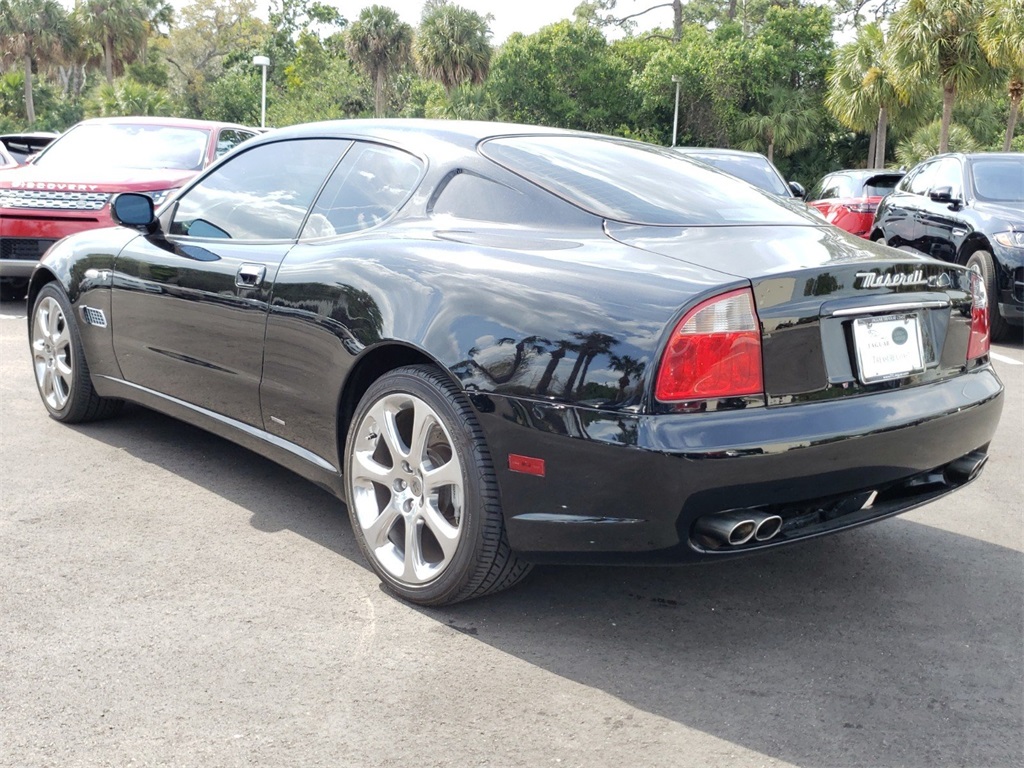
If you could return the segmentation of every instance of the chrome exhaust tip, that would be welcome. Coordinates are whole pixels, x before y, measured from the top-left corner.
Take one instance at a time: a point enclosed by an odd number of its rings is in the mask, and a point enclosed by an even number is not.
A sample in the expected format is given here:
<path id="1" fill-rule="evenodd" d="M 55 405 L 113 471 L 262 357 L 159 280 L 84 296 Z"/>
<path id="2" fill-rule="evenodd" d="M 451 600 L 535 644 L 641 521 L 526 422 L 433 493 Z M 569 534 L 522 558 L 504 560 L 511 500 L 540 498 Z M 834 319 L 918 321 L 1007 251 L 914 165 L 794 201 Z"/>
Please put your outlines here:
<path id="1" fill-rule="evenodd" d="M 759 542 L 765 542 L 775 537 L 781 530 L 783 522 L 782 518 L 778 515 L 770 515 L 762 518 L 757 523 L 754 534 L 754 539 Z"/>
<path id="2" fill-rule="evenodd" d="M 960 484 L 972 481 L 978 476 L 988 459 L 988 455 L 977 451 L 965 455 L 949 463 L 945 468 L 944 475 L 947 482 Z"/>
<path id="3" fill-rule="evenodd" d="M 723 513 L 699 518 L 696 523 L 696 530 L 721 545 L 737 546 L 747 543 L 754 537 L 758 522 L 751 515 L 740 513 Z"/>

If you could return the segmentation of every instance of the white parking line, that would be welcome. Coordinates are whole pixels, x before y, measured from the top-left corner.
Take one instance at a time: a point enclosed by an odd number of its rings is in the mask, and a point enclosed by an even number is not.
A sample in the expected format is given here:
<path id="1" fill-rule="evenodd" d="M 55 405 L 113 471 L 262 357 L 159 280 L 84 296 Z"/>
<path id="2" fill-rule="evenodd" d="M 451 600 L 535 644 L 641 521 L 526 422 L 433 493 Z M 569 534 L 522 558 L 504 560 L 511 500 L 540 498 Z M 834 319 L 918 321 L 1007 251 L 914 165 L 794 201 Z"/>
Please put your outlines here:
<path id="1" fill-rule="evenodd" d="M 1024 365 L 1024 363 L 1011 357 L 1005 356 L 995 352 L 989 352 L 992 359 L 1005 363 L 1015 365 Z"/>

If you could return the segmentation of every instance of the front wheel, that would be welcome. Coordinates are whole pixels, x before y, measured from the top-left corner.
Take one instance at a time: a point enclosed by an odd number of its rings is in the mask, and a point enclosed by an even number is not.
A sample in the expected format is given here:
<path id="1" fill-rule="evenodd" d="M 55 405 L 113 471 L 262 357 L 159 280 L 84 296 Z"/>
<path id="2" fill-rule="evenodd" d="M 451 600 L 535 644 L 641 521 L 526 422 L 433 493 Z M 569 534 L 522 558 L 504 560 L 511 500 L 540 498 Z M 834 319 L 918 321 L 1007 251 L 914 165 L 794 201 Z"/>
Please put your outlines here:
<path id="1" fill-rule="evenodd" d="M 57 283 L 49 283 L 41 289 L 33 304 L 30 341 L 35 377 L 40 396 L 51 417 L 65 423 L 86 422 L 110 417 L 120 411 L 123 401 L 99 397 L 93 387 L 78 328 L 69 300 Z"/>
<path id="2" fill-rule="evenodd" d="M 358 405 L 346 440 L 345 463 L 346 502 L 360 549 L 384 584 L 399 596 L 422 605 L 445 605 L 499 591 L 520 581 L 532 567 L 515 556 L 508 544 L 492 460 L 470 405 L 461 392 L 444 374 L 429 366 L 409 366 L 390 371 L 372 384 Z"/>
<path id="3" fill-rule="evenodd" d="M 999 311 L 998 302 L 998 291 L 996 277 L 996 266 L 992 255 L 988 251 L 977 250 L 968 258 L 967 267 L 977 272 L 982 278 L 988 299 L 990 339 L 995 342 L 1005 339 L 1009 332 L 1009 326 Z"/>

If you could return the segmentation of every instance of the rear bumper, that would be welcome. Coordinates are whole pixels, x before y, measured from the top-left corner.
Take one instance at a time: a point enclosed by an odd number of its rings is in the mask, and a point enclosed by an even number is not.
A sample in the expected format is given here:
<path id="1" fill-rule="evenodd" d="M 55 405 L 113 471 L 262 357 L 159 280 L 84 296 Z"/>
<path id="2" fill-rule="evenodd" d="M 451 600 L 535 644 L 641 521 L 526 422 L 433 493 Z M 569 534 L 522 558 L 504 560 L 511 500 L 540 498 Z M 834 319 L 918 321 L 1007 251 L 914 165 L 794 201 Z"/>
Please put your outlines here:
<path id="1" fill-rule="evenodd" d="M 473 399 L 498 472 L 510 545 L 526 558 L 546 562 L 685 562 L 769 548 L 867 523 L 926 503 L 966 484 L 968 479 L 952 479 L 942 470 L 955 460 L 973 452 L 985 455 L 1002 410 L 1002 385 L 991 368 L 913 388 L 835 401 L 717 413 L 630 416 L 478 394 Z M 696 520 L 709 514 L 754 508 L 783 517 L 783 531 L 773 540 L 717 551 L 707 547 L 695 530 Z M 544 478 L 508 470 L 509 453 L 544 459 Z M 871 493 L 876 502 L 863 507 Z"/>

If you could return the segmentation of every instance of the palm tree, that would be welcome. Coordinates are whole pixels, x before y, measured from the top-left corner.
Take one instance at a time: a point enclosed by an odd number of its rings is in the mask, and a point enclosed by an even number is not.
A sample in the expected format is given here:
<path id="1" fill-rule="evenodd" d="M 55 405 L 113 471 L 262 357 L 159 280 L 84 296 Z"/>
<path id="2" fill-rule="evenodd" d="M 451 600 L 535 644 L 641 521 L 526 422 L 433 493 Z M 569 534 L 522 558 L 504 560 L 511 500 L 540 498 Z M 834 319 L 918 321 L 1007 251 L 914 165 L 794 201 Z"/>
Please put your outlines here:
<path id="1" fill-rule="evenodd" d="M 943 91 L 941 124 L 938 149 L 940 153 L 948 151 L 953 106 L 957 93 L 982 87 L 993 77 L 994 72 L 980 45 L 979 25 L 984 7 L 984 0 L 907 0 L 906 6 L 892 16 L 889 37 L 900 66 L 900 90 L 905 94 L 920 87 L 921 82 L 936 78 Z"/>
<path id="2" fill-rule="evenodd" d="M 824 104 L 842 125 L 856 131 L 869 131 L 871 135 L 867 168 L 883 168 L 885 164 L 885 152 L 889 117 L 905 100 L 896 86 L 894 75 L 895 66 L 882 29 L 877 22 L 861 27 L 855 40 L 837 50 L 834 67 L 828 75 L 828 90 Z"/>
<path id="3" fill-rule="evenodd" d="M 477 85 L 483 83 L 488 74 L 492 51 L 489 41 L 490 31 L 488 24 L 489 18 L 457 5 L 442 2 L 428 5 L 425 10 L 415 42 L 415 52 L 421 73 L 426 77 L 440 82 L 450 97 L 455 88 L 467 82 Z"/>
<path id="4" fill-rule="evenodd" d="M 938 153 L 941 129 L 941 121 L 937 120 L 920 128 L 896 147 L 896 160 L 909 168 Z M 948 128 L 947 138 L 949 143 L 946 151 L 968 152 L 976 152 L 984 149 L 968 128 L 953 122 Z"/>
<path id="5" fill-rule="evenodd" d="M 26 119 L 29 127 L 33 126 L 36 120 L 33 93 L 33 63 L 56 60 L 71 43 L 72 33 L 66 12 L 57 0 L 0 0 L 0 41 L 5 58 L 20 58 L 24 71 L 24 92 Z"/>
<path id="6" fill-rule="evenodd" d="M 820 121 L 820 114 L 813 104 L 809 92 L 781 86 L 771 89 L 765 101 L 765 109 L 745 115 L 739 122 L 737 127 L 742 138 L 738 145 L 742 148 L 757 151 L 765 147 L 768 160 L 773 161 L 776 147 L 786 154 L 791 154 L 804 148 L 813 142 L 818 135 L 817 129 Z"/>
<path id="7" fill-rule="evenodd" d="M 412 38 L 412 27 L 401 20 L 395 10 L 379 5 L 374 5 L 362 10 L 358 20 L 349 27 L 346 39 L 346 49 L 349 55 L 374 83 L 375 116 L 380 117 L 384 115 L 386 89 L 391 76 L 409 64 L 411 60 Z"/>
<path id="8" fill-rule="evenodd" d="M 1009 152 L 1014 135 L 1024 90 L 1024 2 L 1020 0 L 988 0 L 979 29 L 982 47 L 990 63 L 995 67 L 1008 73 L 1008 92 L 1010 107 L 1003 149 Z"/>
<path id="9" fill-rule="evenodd" d="M 135 59 L 147 38 L 149 30 L 148 20 L 149 12 L 139 0 L 83 0 L 76 10 L 85 31 L 102 45 L 103 67 L 107 83 L 113 85 L 116 63 L 118 67 Z"/>
<path id="10" fill-rule="evenodd" d="M 167 36 L 160 28 L 165 28 L 169 30 L 174 21 L 174 7 L 165 0 L 141 0 L 141 5 L 144 15 L 143 21 L 145 28 L 145 37 L 143 38 L 142 49 L 140 58 L 144 63 L 148 58 L 148 43 L 150 38 L 156 36 Z"/>
<path id="11" fill-rule="evenodd" d="M 145 84 L 137 83 L 128 78 L 122 78 L 112 85 L 103 83 L 96 94 L 96 102 L 93 106 L 98 116 L 146 115 L 151 116 L 169 114 L 171 105 L 164 91 Z"/>

